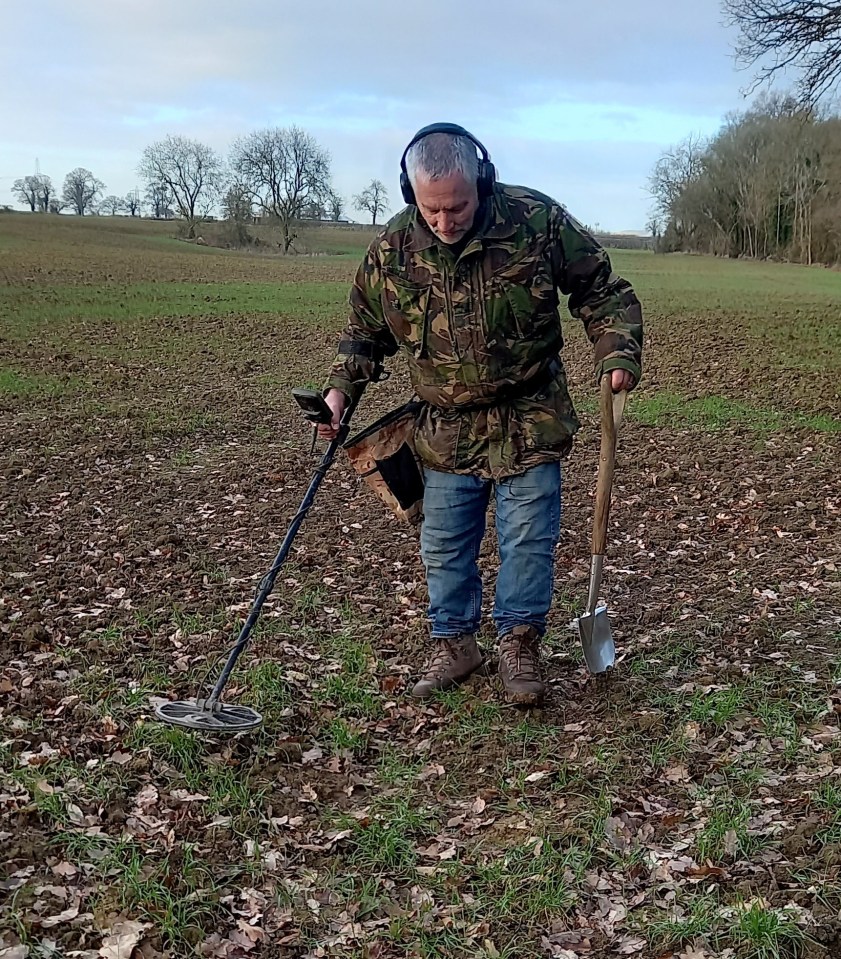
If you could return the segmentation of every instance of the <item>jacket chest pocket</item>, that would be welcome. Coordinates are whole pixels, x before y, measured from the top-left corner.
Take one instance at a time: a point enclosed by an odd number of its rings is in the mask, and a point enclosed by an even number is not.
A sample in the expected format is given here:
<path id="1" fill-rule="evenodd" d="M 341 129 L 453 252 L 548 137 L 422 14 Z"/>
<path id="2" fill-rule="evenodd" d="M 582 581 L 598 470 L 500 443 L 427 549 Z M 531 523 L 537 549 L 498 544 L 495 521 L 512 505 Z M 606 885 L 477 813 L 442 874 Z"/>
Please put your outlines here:
<path id="1" fill-rule="evenodd" d="M 543 335 L 549 326 L 554 326 L 558 321 L 558 294 L 547 265 L 542 258 L 530 256 L 507 264 L 493 274 L 487 284 L 489 295 L 485 304 L 487 332 L 489 338 L 515 339 L 530 338 Z"/>
<path id="2" fill-rule="evenodd" d="M 384 285 L 381 300 L 385 319 L 398 341 L 417 357 L 425 356 L 428 351 L 428 327 L 431 285 L 414 282 L 402 275 L 386 272 L 384 276 Z"/>

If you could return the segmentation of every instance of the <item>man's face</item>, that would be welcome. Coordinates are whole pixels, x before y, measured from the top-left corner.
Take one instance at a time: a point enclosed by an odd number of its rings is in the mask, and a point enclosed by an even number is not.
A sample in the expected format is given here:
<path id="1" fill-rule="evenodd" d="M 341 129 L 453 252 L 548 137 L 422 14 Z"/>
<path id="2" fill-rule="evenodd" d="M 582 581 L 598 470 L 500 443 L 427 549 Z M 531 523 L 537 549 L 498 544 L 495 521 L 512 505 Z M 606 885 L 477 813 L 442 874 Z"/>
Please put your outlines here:
<path id="1" fill-rule="evenodd" d="M 431 180 L 419 176 L 414 186 L 415 197 L 418 209 L 432 232 L 445 244 L 454 244 L 463 238 L 471 229 L 479 204 L 477 185 L 464 179 L 459 173 L 449 177 Z"/>

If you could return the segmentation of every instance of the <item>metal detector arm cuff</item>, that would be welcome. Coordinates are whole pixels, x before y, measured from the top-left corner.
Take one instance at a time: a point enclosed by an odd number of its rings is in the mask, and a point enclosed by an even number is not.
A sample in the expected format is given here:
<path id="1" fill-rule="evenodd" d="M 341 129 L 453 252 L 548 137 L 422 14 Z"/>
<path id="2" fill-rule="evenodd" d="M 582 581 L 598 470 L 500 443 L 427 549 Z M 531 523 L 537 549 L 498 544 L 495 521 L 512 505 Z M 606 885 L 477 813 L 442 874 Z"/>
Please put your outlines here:
<path id="1" fill-rule="evenodd" d="M 387 379 L 390 374 L 384 371 L 384 361 L 385 355 L 381 345 L 377 341 L 343 338 L 338 345 L 336 358 L 324 388 L 324 395 L 331 389 L 339 389 L 350 398 L 358 401 L 369 383 Z"/>
<path id="2" fill-rule="evenodd" d="M 369 382 L 375 382 L 386 379 L 390 374 L 384 371 L 385 352 L 381 343 L 373 340 L 348 339 L 344 337 L 339 343 L 337 350 L 337 356 L 353 356 L 358 364 L 360 360 L 369 359 L 373 365 L 368 376 L 360 382 L 363 384 L 362 389 Z"/>

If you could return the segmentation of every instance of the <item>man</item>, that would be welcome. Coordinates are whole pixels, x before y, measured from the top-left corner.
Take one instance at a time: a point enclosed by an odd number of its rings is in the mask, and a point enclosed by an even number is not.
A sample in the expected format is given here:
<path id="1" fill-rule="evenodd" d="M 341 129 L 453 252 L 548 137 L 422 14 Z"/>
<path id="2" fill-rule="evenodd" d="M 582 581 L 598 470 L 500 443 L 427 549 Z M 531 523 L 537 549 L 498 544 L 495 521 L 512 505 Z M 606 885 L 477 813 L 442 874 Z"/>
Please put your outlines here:
<path id="1" fill-rule="evenodd" d="M 596 375 L 610 375 L 613 391 L 632 390 L 641 375 L 642 320 L 641 306 L 629 284 L 613 273 L 606 251 L 555 200 L 529 189 L 499 184 L 486 149 L 461 126 L 437 123 L 418 132 L 403 154 L 401 187 L 408 206 L 388 222 L 369 247 L 350 293 L 351 315 L 326 385 L 325 399 L 334 413 L 333 424 L 320 428 L 323 439 L 334 437 L 349 397 L 358 397 L 382 358 L 403 348 L 416 394 L 425 404 L 417 424 L 416 447 L 424 466 L 424 515 L 420 551 L 427 575 L 433 653 L 412 695 L 422 698 L 462 682 L 483 663 L 475 638 L 481 620 L 482 584 L 477 564 L 491 491 L 495 494 L 500 563 L 492 615 L 499 638 L 499 670 L 508 702 L 537 706 L 546 694 L 537 655 L 552 597 L 553 561 L 561 514 L 561 459 L 569 450 L 578 426 L 559 353 L 562 343 L 558 290 L 569 297 L 569 311 L 582 321 L 595 350 Z"/>

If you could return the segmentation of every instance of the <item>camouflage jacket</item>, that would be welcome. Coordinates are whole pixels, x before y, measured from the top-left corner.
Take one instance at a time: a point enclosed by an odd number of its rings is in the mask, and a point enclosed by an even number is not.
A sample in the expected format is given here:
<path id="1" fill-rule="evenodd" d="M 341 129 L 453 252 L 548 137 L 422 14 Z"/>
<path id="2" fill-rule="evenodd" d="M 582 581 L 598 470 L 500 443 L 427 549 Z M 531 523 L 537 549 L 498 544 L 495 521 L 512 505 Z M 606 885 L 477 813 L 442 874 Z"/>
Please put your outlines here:
<path id="1" fill-rule="evenodd" d="M 582 320 L 595 350 L 596 375 L 618 368 L 629 370 L 639 380 L 642 342 L 642 312 L 631 285 L 612 272 L 608 255 L 588 232 L 551 198 L 524 188 L 498 184 L 480 214 L 478 229 L 457 258 L 430 231 L 414 206 L 407 207 L 388 222 L 371 244 L 350 292 L 351 315 L 325 386 L 358 396 L 374 370 L 373 352 L 392 356 L 399 348 L 406 354 L 413 389 L 428 404 L 418 423 L 415 445 L 424 463 L 433 468 L 497 479 L 520 473 L 539 463 L 558 459 L 569 450 L 578 425 L 559 352 L 563 344 L 558 291 L 568 296 L 571 315 Z"/>

